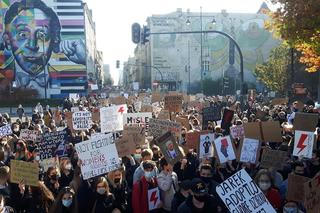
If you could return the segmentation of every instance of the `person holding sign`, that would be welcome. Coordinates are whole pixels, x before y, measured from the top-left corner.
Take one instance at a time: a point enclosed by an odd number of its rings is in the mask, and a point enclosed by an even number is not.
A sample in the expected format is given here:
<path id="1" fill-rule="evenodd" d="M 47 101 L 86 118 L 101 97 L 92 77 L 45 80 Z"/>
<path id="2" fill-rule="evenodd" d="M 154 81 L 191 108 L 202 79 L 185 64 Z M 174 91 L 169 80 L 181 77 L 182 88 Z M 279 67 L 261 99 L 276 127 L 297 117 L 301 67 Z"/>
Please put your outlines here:
<path id="1" fill-rule="evenodd" d="M 156 177 L 156 172 L 155 170 L 156 166 L 155 162 L 149 160 L 142 163 L 142 165 L 144 170 L 144 174 L 140 179 L 139 181 L 135 182 L 133 186 L 132 197 L 132 207 L 133 213 L 138 213 L 159 212 L 161 207 L 162 207 L 162 203 L 160 199 L 160 193 Z"/>

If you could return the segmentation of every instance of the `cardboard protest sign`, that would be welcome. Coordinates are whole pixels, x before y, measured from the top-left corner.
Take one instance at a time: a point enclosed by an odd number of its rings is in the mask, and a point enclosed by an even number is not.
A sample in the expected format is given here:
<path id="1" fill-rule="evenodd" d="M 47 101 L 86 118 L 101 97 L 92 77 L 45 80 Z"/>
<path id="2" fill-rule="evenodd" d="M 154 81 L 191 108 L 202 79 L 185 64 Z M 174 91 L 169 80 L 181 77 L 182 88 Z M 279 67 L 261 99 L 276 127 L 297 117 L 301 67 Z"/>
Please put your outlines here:
<path id="1" fill-rule="evenodd" d="M 202 125 L 202 129 L 205 130 L 208 128 L 208 124 L 209 120 L 211 122 L 219 120 L 221 120 L 221 108 L 220 108 L 217 106 L 210 106 L 212 107 L 207 107 L 202 109 L 202 119 L 203 117 Z"/>
<path id="2" fill-rule="evenodd" d="M 262 137 L 261 133 L 260 124 L 259 122 L 250 122 L 248 123 L 244 123 L 244 129 L 245 137 L 248 138 L 256 139 L 262 141 Z"/>
<path id="3" fill-rule="evenodd" d="M 119 160 L 119 158 L 115 143 L 114 143 L 112 134 L 104 134 L 100 137 L 79 143 L 75 145 L 76 150 L 78 154 L 80 160 L 82 161 L 81 166 L 81 172 L 84 180 L 101 175 L 106 173 L 117 169 L 121 166 Z"/>
<path id="4" fill-rule="evenodd" d="M 278 121 L 268 121 L 266 122 L 261 122 L 261 126 L 262 134 L 263 141 L 268 142 L 277 142 L 282 143 L 283 141 L 282 136 L 282 132 L 281 134 L 282 129 L 281 129 Z"/>
<path id="5" fill-rule="evenodd" d="M 127 105 L 117 105 L 119 106 L 104 107 L 100 109 L 100 110 L 101 132 L 106 133 L 106 132 L 121 131 L 123 130 L 123 115 L 127 113 Z"/>
<path id="6" fill-rule="evenodd" d="M 70 129 L 72 133 L 73 132 L 75 131 L 73 128 L 72 114 L 74 113 L 70 112 L 65 112 L 64 114 L 65 116 L 65 120 L 67 121 L 67 125 Z"/>
<path id="7" fill-rule="evenodd" d="M 126 126 L 133 126 L 148 127 L 149 119 L 152 118 L 152 113 L 127 113 L 123 115 L 123 124 Z"/>
<path id="8" fill-rule="evenodd" d="M 141 101 L 138 101 L 134 102 L 134 108 L 136 112 L 140 112 L 141 111 L 142 103 Z"/>
<path id="9" fill-rule="evenodd" d="M 239 138 L 243 138 L 244 136 L 244 126 L 242 125 L 236 125 L 231 127 L 230 128 L 230 133 L 233 139 Z"/>
<path id="10" fill-rule="evenodd" d="M 266 148 L 262 150 L 264 151 L 263 152 L 261 158 L 260 166 L 263 168 L 274 168 L 277 170 L 282 170 L 284 165 L 285 164 L 288 157 L 287 156 L 287 152 L 278 150 L 274 150 Z"/>
<path id="11" fill-rule="evenodd" d="M 11 125 L 9 124 L 6 125 L 1 127 L 0 128 L 0 137 L 4 137 L 5 136 L 13 134 L 12 133 Z"/>
<path id="12" fill-rule="evenodd" d="M 310 179 L 306 177 L 298 175 L 293 174 L 289 174 L 288 177 L 288 187 L 286 200 L 292 200 L 294 201 L 303 203 L 304 202 L 305 194 L 306 196 L 304 189 L 304 184 L 311 180 Z"/>
<path id="13" fill-rule="evenodd" d="M 231 161 L 237 158 L 235 153 L 233 144 L 229 135 L 225 137 L 218 137 L 218 138 L 214 140 L 215 154 L 217 156 L 220 163 L 220 164 L 225 163 L 228 161 Z"/>
<path id="14" fill-rule="evenodd" d="M 271 105 L 275 106 L 276 105 L 286 105 L 288 102 L 288 98 L 276 98 L 271 100 Z"/>
<path id="15" fill-rule="evenodd" d="M 10 168 L 11 166 L 10 173 L 10 179 L 12 183 L 16 183 L 18 184 L 24 181 L 25 185 L 34 186 L 38 186 L 39 176 L 39 168 L 37 163 L 31 163 L 23 161 L 17 160 L 11 160 L 10 163 Z"/>
<path id="16" fill-rule="evenodd" d="M 210 134 L 211 133 L 207 134 L 201 134 L 200 136 L 199 153 L 199 158 L 208 158 L 213 157 L 214 152 L 213 148 L 214 138 L 214 134 Z"/>
<path id="17" fill-rule="evenodd" d="M 136 145 L 133 140 L 133 139 L 126 136 L 122 136 L 122 137 L 117 139 L 115 142 L 116 148 L 118 152 L 119 157 L 124 157 L 128 155 L 134 154 L 136 150 Z"/>
<path id="18" fill-rule="evenodd" d="M 222 183 L 216 187 L 216 191 L 219 196 L 222 200 L 230 212 L 240 212 L 263 213 L 276 213 L 275 210 L 267 199 L 264 194 L 248 174 L 244 169 L 243 169 L 238 172 L 230 177 Z"/>
<path id="19" fill-rule="evenodd" d="M 92 116 L 91 112 L 85 111 L 80 111 L 78 112 L 74 112 L 72 115 L 73 129 L 78 130 L 86 130 L 91 128 L 92 124 Z"/>
<path id="20" fill-rule="evenodd" d="M 148 192 L 148 210 L 150 211 L 158 208 L 159 205 L 161 200 L 160 197 L 160 192 L 158 187 L 154 187 L 156 188 L 149 189 Z"/>
<path id="21" fill-rule="evenodd" d="M 149 119 L 149 125 L 148 134 L 153 137 L 156 138 L 160 136 L 169 131 L 173 133 L 178 137 L 180 137 L 181 128 L 182 128 L 181 124 L 167 120 L 151 119 Z"/>
<path id="22" fill-rule="evenodd" d="M 117 96 L 119 97 L 111 97 L 109 98 L 109 102 L 115 105 L 121 105 L 126 104 L 126 100 L 127 101 L 125 97 L 121 96 Z"/>
<path id="23" fill-rule="evenodd" d="M 240 150 L 239 161 L 242 162 L 254 164 L 258 161 L 261 147 L 260 141 L 255 139 L 248 138 L 244 138 L 241 142 L 240 146 Z"/>
<path id="24" fill-rule="evenodd" d="M 25 129 L 21 129 L 20 131 L 20 135 L 19 137 L 24 140 L 27 141 L 34 141 L 34 143 L 37 139 L 38 132 L 34 130 Z"/>
<path id="25" fill-rule="evenodd" d="M 200 134 L 200 132 L 196 131 L 192 132 L 187 132 L 186 135 L 186 142 L 185 146 L 189 149 L 197 150 L 196 151 L 196 153 L 199 153 Z"/>
<path id="26" fill-rule="evenodd" d="M 175 120 L 176 122 L 181 124 L 181 125 L 187 129 L 187 131 L 190 130 L 190 126 L 188 118 L 186 117 L 178 116 L 180 117 L 176 117 Z"/>
<path id="27" fill-rule="evenodd" d="M 136 146 L 137 145 L 144 145 L 145 143 L 145 129 L 144 127 L 132 126 L 127 126 L 125 127 L 124 128 L 123 135 L 124 137 L 128 137 L 132 139 Z"/>
<path id="28" fill-rule="evenodd" d="M 151 105 L 142 105 L 141 110 L 141 112 L 151 112 L 152 114 L 153 110 L 153 106 Z"/>
<path id="29" fill-rule="evenodd" d="M 225 109 L 223 113 L 222 121 L 221 123 L 221 127 L 222 129 L 226 129 L 230 128 L 232 120 L 234 115 L 234 111 L 227 109 Z"/>
<path id="30" fill-rule="evenodd" d="M 312 132 L 310 131 L 315 131 L 316 127 L 318 123 L 318 114 L 310 113 L 295 113 L 294 122 L 293 121 L 294 129 L 296 130 L 307 131 Z"/>
<path id="31" fill-rule="evenodd" d="M 295 132 L 294 143 L 293 156 L 309 158 L 310 159 L 312 158 L 312 154 L 314 142 L 315 135 L 314 137 L 314 132 L 309 132 L 296 130 Z"/>
<path id="32" fill-rule="evenodd" d="M 305 191 L 304 205 L 306 209 L 306 212 L 311 213 L 317 213 L 319 212 L 320 204 L 319 199 L 320 201 L 320 173 L 318 173 L 313 179 L 305 183 L 304 184 L 304 193 Z"/>
<path id="33" fill-rule="evenodd" d="M 98 123 L 100 122 L 100 111 L 98 108 L 98 111 L 96 111 L 92 112 L 92 121 Z"/>
<path id="34" fill-rule="evenodd" d="M 40 166 L 43 170 L 44 172 L 48 172 L 47 171 L 49 167 L 53 167 L 57 169 L 59 172 L 60 170 L 59 158 L 58 157 L 54 157 L 52 158 L 44 159 L 40 161 L 39 162 Z"/>
<path id="35" fill-rule="evenodd" d="M 160 149 L 168 163 L 169 163 L 172 165 L 173 165 L 177 162 L 184 157 L 184 155 L 180 150 L 178 145 L 176 142 L 175 138 L 171 132 L 168 132 L 156 139 L 156 145 L 159 146 Z"/>
<path id="36" fill-rule="evenodd" d="M 162 101 L 162 97 L 161 93 L 157 92 L 153 92 L 152 95 L 151 103 L 152 102 L 153 103 L 157 102 L 161 102 Z"/>
<path id="37" fill-rule="evenodd" d="M 170 114 L 168 110 L 161 110 L 157 118 L 163 120 L 170 120 Z"/>
<path id="38" fill-rule="evenodd" d="M 67 133 L 65 129 L 64 131 L 52 132 L 47 133 L 43 134 L 43 138 L 41 142 L 38 143 L 38 146 L 40 155 L 40 159 L 46 159 L 58 156 L 60 157 L 68 155 L 66 149 Z"/>
<path id="39" fill-rule="evenodd" d="M 182 104 L 183 96 L 181 95 L 167 95 L 169 96 L 165 96 L 164 103 L 165 101 L 165 105 L 164 108 L 170 112 L 181 112 L 182 110 Z"/>

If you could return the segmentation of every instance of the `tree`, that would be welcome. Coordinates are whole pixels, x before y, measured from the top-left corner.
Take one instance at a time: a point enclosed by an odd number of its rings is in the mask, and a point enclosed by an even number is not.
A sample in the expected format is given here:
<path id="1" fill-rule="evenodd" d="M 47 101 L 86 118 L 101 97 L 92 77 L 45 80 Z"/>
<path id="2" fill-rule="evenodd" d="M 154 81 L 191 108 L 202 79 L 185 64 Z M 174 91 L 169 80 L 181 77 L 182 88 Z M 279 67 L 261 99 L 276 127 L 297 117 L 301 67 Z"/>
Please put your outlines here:
<path id="1" fill-rule="evenodd" d="M 280 7 L 275 12 L 271 14 L 272 20 L 267 24 L 267 28 L 275 33 L 279 37 L 289 44 L 291 47 L 295 48 L 301 52 L 300 62 L 304 63 L 307 67 L 306 71 L 313 72 L 320 70 L 320 0 L 269 0 L 274 4 Z"/>
<path id="2" fill-rule="evenodd" d="M 257 65 L 255 71 L 254 69 L 254 74 L 258 80 L 264 83 L 269 90 L 275 91 L 282 95 L 286 94 L 286 88 L 288 76 L 287 71 L 288 66 L 290 57 L 289 56 L 289 50 L 285 44 L 281 44 L 280 46 L 273 49 L 272 49 L 269 57 L 266 63 L 260 64 Z"/>

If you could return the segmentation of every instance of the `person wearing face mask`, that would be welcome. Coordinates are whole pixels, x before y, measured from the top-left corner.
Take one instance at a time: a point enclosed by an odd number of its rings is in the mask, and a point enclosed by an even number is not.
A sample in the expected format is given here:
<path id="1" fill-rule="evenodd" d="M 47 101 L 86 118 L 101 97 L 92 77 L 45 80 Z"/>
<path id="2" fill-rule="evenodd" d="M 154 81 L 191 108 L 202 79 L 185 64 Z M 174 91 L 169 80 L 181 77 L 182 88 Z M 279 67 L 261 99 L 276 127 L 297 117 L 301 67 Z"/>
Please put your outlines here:
<path id="1" fill-rule="evenodd" d="M 135 182 L 133 186 L 132 197 L 132 207 L 133 213 L 154 213 L 159 212 L 161 211 L 162 203 L 154 204 L 153 203 L 154 207 L 150 212 L 149 210 L 151 204 L 151 202 L 149 206 L 149 201 L 151 194 L 154 194 L 154 192 L 159 191 L 155 170 L 156 166 L 155 162 L 151 161 L 152 160 L 147 160 L 142 163 L 144 173 L 140 180 Z M 159 193 L 156 193 L 155 196 L 159 197 Z"/>
<path id="2" fill-rule="evenodd" d="M 168 164 L 167 160 L 163 157 L 160 161 L 160 165 L 161 171 L 157 177 L 158 184 L 160 191 L 161 199 L 163 203 L 163 208 L 164 212 L 170 212 L 171 208 L 171 203 L 175 193 L 179 189 L 178 182 L 178 178 L 176 173 L 172 171 L 172 165 Z"/>
<path id="3" fill-rule="evenodd" d="M 120 169 L 119 169 L 109 172 L 108 175 L 108 180 L 110 191 L 114 196 L 115 198 L 115 206 L 122 212 L 128 212 L 129 210 L 128 206 L 132 203 L 129 203 L 129 190 L 127 181 L 125 180 L 123 176 L 123 172 L 124 168 Z"/>
<path id="4" fill-rule="evenodd" d="M 171 209 L 171 213 L 176 213 L 178 211 L 178 207 L 190 196 L 191 192 L 191 180 L 185 180 L 180 183 L 179 188 L 180 190 L 176 192 L 173 199 L 172 198 Z"/>
<path id="5" fill-rule="evenodd" d="M 75 193 L 73 189 L 69 187 L 64 187 L 59 193 L 55 200 L 54 204 L 52 206 L 49 211 L 49 213 L 79 213 L 78 208 L 77 201 Z"/>
<path id="6" fill-rule="evenodd" d="M 178 208 L 178 213 L 191 213 L 195 212 L 200 213 L 218 212 L 222 212 L 222 208 L 218 206 L 216 201 L 212 196 L 208 194 L 208 189 L 205 184 L 202 180 L 198 178 L 194 178 L 192 181 L 191 186 L 191 191 L 192 196 L 189 196 Z"/>
<path id="7" fill-rule="evenodd" d="M 261 169 L 257 174 L 255 178 L 255 181 L 270 203 L 274 208 L 276 210 L 280 210 L 281 206 L 281 199 L 279 191 L 273 186 L 273 182 L 271 173 L 267 170 L 265 169 Z"/>
<path id="8" fill-rule="evenodd" d="M 49 167 L 44 178 L 44 182 L 47 188 L 52 192 L 55 197 L 57 197 L 60 188 L 58 172 L 56 168 L 53 167 Z"/>
<path id="9" fill-rule="evenodd" d="M 297 202 L 293 201 L 287 201 L 284 205 L 282 209 L 283 211 L 281 212 L 286 213 L 303 213 L 302 209 L 301 211 L 300 209 Z"/>
<path id="10" fill-rule="evenodd" d="M 106 178 L 102 177 L 99 177 L 96 182 L 96 194 L 95 201 L 93 206 L 92 213 L 111 212 L 115 210 L 116 209 L 115 204 L 115 198 L 111 192 L 110 194 L 109 186 L 107 181 Z"/>
<path id="11" fill-rule="evenodd" d="M 63 158 L 65 159 L 61 159 L 60 164 L 61 177 L 59 179 L 59 183 L 60 187 L 64 187 L 69 186 L 69 185 L 73 178 L 74 174 L 73 168 L 71 162 L 69 158 Z"/>
<path id="12" fill-rule="evenodd" d="M 133 184 L 135 184 L 138 180 L 142 179 L 141 178 L 144 174 L 144 170 L 142 164 L 147 161 L 152 159 L 153 155 L 152 151 L 149 149 L 144 149 L 141 153 L 141 162 L 139 168 L 138 166 L 134 173 L 133 178 Z M 155 176 L 156 175 L 158 174 L 158 170 L 159 169 L 155 168 L 155 174 L 156 172 Z"/>
<path id="13" fill-rule="evenodd" d="M 28 161 L 30 157 L 30 154 L 27 149 L 26 144 L 23 140 L 19 140 L 17 143 L 16 147 L 15 160 L 17 160 Z"/>

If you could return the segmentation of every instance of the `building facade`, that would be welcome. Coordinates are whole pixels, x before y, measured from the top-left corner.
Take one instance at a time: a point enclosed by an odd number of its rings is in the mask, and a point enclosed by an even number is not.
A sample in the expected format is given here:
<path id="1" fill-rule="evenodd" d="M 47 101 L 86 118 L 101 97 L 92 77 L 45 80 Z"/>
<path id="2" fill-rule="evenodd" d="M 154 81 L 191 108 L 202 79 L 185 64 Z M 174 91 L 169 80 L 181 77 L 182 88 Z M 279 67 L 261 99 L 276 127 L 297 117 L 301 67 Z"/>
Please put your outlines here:
<path id="1" fill-rule="evenodd" d="M 77 93 L 83 95 L 87 94 L 88 90 L 88 81 L 92 75 L 90 73 L 95 71 L 95 56 L 96 52 L 95 39 L 95 28 L 91 12 L 81 0 L 8 0 L 1 1 L 0 8 L 1 23 L 0 30 L 2 40 L 0 48 L 0 90 L 4 90 L 8 87 L 13 88 L 30 88 L 36 90 L 41 98 L 59 98 L 68 97 L 70 93 Z"/>
<path id="2" fill-rule="evenodd" d="M 240 89 L 240 66 L 239 55 L 233 43 L 226 37 L 219 34 L 210 33 L 194 34 L 178 34 L 173 33 L 161 35 L 151 35 L 150 42 L 146 44 L 145 52 L 147 68 L 147 73 L 151 73 L 149 85 L 145 85 L 147 88 L 160 86 L 170 90 L 191 91 L 195 92 L 201 90 L 201 80 L 210 79 L 223 87 L 222 82 L 226 79 L 232 84 L 234 92 Z M 265 13 L 252 14 L 230 13 L 224 10 L 220 13 L 205 13 L 178 10 L 170 14 L 160 15 L 154 15 L 147 18 L 147 24 L 151 32 L 167 32 L 215 30 L 224 32 L 232 36 L 239 45 L 242 51 L 244 59 L 244 79 L 246 83 L 257 84 L 257 83 L 252 71 L 256 68 L 256 64 L 265 62 L 269 55 L 271 49 L 278 45 L 278 41 L 273 38 L 271 33 L 264 29 L 264 24 L 268 17 Z"/>

